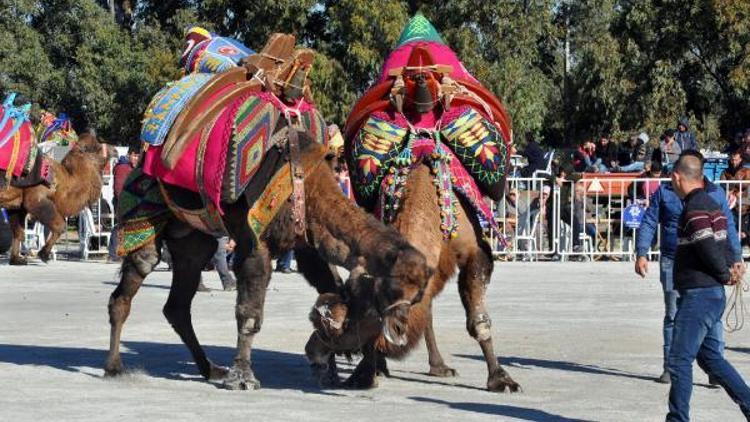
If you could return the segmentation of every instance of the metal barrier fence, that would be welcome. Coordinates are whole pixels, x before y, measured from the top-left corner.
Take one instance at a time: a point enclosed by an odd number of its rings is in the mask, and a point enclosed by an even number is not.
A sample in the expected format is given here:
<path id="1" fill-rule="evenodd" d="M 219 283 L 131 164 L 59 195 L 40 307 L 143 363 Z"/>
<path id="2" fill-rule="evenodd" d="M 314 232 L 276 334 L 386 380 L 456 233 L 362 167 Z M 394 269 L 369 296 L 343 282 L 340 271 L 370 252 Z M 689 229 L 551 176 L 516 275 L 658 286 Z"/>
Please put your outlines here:
<path id="1" fill-rule="evenodd" d="M 550 186 L 550 179 L 530 178 L 509 178 L 509 189 L 504 200 L 492 203 L 492 208 L 503 239 L 492 237 L 493 255 L 502 259 L 536 260 L 541 259 L 567 260 L 573 257 L 591 260 L 607 259 L 614 260 L 633 260 L 635 255 L 635 237 L 639 221 L 637 217 L 643 214 L 649 205 L 649 197 L 661 183 L 669 183 L 669 179 L 639 178 L 624 174 L 601 177 L 584 178 L 576 182 L 568 181 L 556 182 Z M 715 183 L 724 189 L 741 241 L 750 228 L 750 181 L 718 181 Z M 656 238 L 648 253 L 651 258 L 659 257 L 660 230 L 657 230 Z M 747 258 L 750 253 L 742 253 Z"/>
<path id="2" fill-rule="evenodd" d="M 572 258 L 591 260 L 607 259 L 614 260 L 634 260 L 636 228 L 629 226 L 629 213 L 646 212 L 650 192 L 668 179 L 633 178 L 629 174 L 602 178 L 585 178 L 576 182 L 565 181 L 551 185 L 548 178 L 510 178 L 505 199 L 491 204 L 500 232 L 500 238 L 493 235 L 491 241 L 494 256 L 501 259 L 513 259 L 534 261 L 541 259 L 568 260 Z M 105 175 L 102 196 L 98 205 L 84 210 L 78 217 L 79 246 L 70 252 L 70 243 L 76 243 L 66 231 L 61 243 L 69 245 L 66 251 L 87 260 L 90 255 L 106 254 L 111 229 L 114 224 L 111 175 Z M 720 181 L 716 183 L 725 190 L 739 235 L 744 241 L 744 233 L 750 232 L 750 181 Z M 25 248 L 36 251 L 44 245 L 44 231 L 41 225 L 27 226 Z M 659 257 L 659 233 L 657 229 L 657 237 L 649 253 L 649 257 Z M 750 257 L 750 251 L 742 254 Z"/>

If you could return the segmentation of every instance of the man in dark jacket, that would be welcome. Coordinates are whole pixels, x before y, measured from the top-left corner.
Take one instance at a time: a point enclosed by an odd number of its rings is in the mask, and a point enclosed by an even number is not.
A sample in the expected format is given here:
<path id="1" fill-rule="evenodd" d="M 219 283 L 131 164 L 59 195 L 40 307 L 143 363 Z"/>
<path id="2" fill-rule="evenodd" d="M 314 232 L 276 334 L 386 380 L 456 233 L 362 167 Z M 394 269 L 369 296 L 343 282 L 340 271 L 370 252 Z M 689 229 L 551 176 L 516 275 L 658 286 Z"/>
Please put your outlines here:
<path id="1" fill-rule="evenodd" d="M 545 158 L 545 152 L 537 142 L 532 135 L 528 134 L 526 138 L 527 142 L 525 149 L 521 154 L 523 156 L 527 159 L 528 165 L 522 171 L 522 175 L 525 177 L 531 177 L 536 170 L 544 170 L 547 164 Z"/>
<path id="2" fill-rule="evenodd" d="M 678 293 L 674 286 L 674 262 L 678 239 L 677 235 L 679 218 L 683 210 L 683 204 L 672 186 L 667 183 L 662 183 L 656 191 L 651 195 L 648 207 L 636 235 L 636 250 L 637 258 L 635 266 L 635 272 L 644 278 L 648 271 L 648 263 L 647 256 L 650 248 L 657 236 L 657 229 L 660 229 L 660 280 L 664 296 L 665 310 L 663 322 L 663 372 L 657 381 L 663 383 L 669 383 L 668 362 L 673 336 L 678 297 Z M 705 190 L 722 209 L 728 221 L 727 238 L 733 254 L 731 262 L 736 263 L 736 267 L 742 267 L 741 249 L 735 223 L 726 200 L 726 194 L 722 189 L 707 180 L 703 180 Z"/>
<path id="3" fill-rule="evenodd" d="M 698 149 L 696 138 L 694 133 L 690 132 L 689 127 L 689 120 L 686 116 L 679 119 L 677 132 L 675 136 L 675 139 L 678 143 L 682 151 L 693 150 L 697 151 Z"/>
<path id="4" fill-rule="evenodd" d="M 676 288 L 680 294 L 675 321 L 674 335 L 669 357 L 669 369 L 672 383 L 669 396 L 669 411 L 666 421 L 689 421 L 689 405 L 692 388 L 693 361 L 697 358 L 699 366 L 718 382 L 739 406 L 743 414 L 750 420 L 750 388 L 735 369 L 723 356 L 723 330 L 722 317 L 726 303 L 724 286 L 734 284 L 741 280 L 743 273 L 742 268 L 730 267 L 735 258 L 727 240 L 728 219 L 722 209 L 706 191 L 703 186 L 702 156 L 693 150 L 682 154 L 672 174 L 672 184 L 675 191 L 684 202 L 678 228 L 678 243 L 675 254 L 674 279 Z"/>
<path id="5" fill-rule="evenodd" d="M 618 165 L 617 158 L 618 153 L 618 149 L 617 145 L 613 142 L 606 136 L 602 136 L 597 144 L 596 149 L 596 157 L 601 160 L 602 164 L 608 169 L 610 170 L 614 168 Z"/>

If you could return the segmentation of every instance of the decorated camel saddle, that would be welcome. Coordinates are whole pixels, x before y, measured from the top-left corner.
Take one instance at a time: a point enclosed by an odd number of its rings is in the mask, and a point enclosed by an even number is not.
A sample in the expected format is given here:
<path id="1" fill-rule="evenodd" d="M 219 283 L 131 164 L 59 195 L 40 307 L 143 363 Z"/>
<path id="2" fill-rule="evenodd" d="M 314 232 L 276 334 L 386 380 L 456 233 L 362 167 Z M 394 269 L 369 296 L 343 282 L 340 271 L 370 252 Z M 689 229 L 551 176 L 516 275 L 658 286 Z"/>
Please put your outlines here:
<path id="1" fill-rule="evenodd" d="M 0 189 L 10 186 L 25 187 L 43 183 L 51 183 L 52 179 L 51 169 L 47 161 L 39 151 L 36 136 L 29 118 L 31 103 L 18 107 L 14 105 L 16 94 L 11 92 L 5 99 L 0 108 Z"/>
<path id="2" fill-rule="evenodd" d="M 218 236 L 227 234 L 222 222 L 222 205 L 244 200 L 251 206 L 248 221 L 255 234 L 259 235 L 289 197 L 300 193 L 302 173 L 294 171 L 298 132 L 304 132 L 316 144 L 327 145 L 326 125 L 311 99 L 308 76 L 315 55 L 311 50 L 296 48 L 294 35 L 274 34 L 258 54 L 233 41 L 212 37 L 207 32 L 194 28 L 187 35 L 188 47 L 183 55 L 183 66 L 191 73 L 160 91 L 151 102 L 145 114 L 141 137 L 146 149 L 142 167 L 135 170 L 126 183 L 118 211 L 125 222 L 118 253 L 125 255 L 150 241 L 162 228 L 170 212 L 197 229 Z M 297 166 L 316 166 L 322 161 L 327 149 L 319 146 L 319 160 L 315 163 L 296 163 Z M 217 39 L 222 40 L 219 48 L 213 48 Z M 216 59 L 224 53 L 226 60 Z M 200 58 L 210 53 L 207 59 Z"/>
<path id="3" fill-rule="evenodd" d="M 503 196 L 511 138 L 510 120 L 502 104 L 471 75 L 425 17 L 418 13 L 405 27 L 395 50 L 387 56 L 378 82 L 365 93 L 355 106 L 346 124 L 344 132 L 346 155 L 355 197 L 360 204 L 387 222 L 396 217 L 409 171 L 425 162 L 431 167 L 439 193 L 442 219 L 441 226 L 446 238 L 454 236 L 457 228 L 456 195 L 461 195 L 471 206 L 485 229 L 496 226 L 485 196 L 497 201 Z"/>
<path id="4" fill-rule="evenodd" d="M 70 120 L 66 113 L 61 113 L 57 116 L 48 111 L 42 111 L 39 123 L 36 130 L 39 144 L 45 144 L 63 146 L 70 146 L 76 143 L 78 139 L 77 134 L 73 128 Z"/>

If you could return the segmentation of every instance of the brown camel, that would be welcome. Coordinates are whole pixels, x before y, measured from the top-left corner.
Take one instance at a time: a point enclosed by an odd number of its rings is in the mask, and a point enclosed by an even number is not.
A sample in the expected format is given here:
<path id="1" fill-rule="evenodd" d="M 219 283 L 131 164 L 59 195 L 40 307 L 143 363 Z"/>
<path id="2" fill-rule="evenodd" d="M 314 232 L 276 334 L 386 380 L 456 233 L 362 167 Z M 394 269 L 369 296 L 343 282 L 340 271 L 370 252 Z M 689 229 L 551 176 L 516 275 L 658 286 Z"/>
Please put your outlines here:
<path id="1" fill-rule="evenodd" d="M 190 350 L 202 376 L 209 381 L 229 389 L 254 389 L 260 386 L 251 368 L 251 353 L 253 338 L 261 330 L 266 290 L 271 276 L 271 258 L 291 248 L 295 250 L 298 267 L 305 277 L 321 294 L 339 292 L 343 285 L 330 264 L 340 265 L 356 272 L 366 272 L 374 276 L 373 301 L 380 321 L 366 339 L 373 342 L 383 328 L 396 342 L 404 342 L 406 317 L 410 303 L 419 299 L 432 270 L 426 265 L 424 256 L 405 241 L 393 228 L 387 227 L 370 216 L 344 197 L 335 180 L 330 161 L 315 168 L 322 146 L 312 142 L 307 135 L 300 133 L 302 163 L 306 176 L 304 181 L 306 225 L 304 241 L 295 235 L 292 223 L 292 207 L 287 203 L 262 234 L 257 244 L 253 244 L 253 236 L 247 222 L 248 206 L 245 201 L 222 205 L 225 211 L 223 221 L 230 235 L 236 242 L 234 270 L 238 280 L 236 314 L 238 334 L 237 352 L 232 369 L 220 367 L 209 361 L 193 330 L 190 308 L 200 280 L 200 272 L 215 251 L 217 243 L 213 237 L 195 229 L 173 217 L 156 240 L 125 256 L 120 283 L 111 296 L 108 307 L 111 327 L 110 351 L 105 366 L 105 374 L 112 376 L 123 372 L 119 348 L 123 325 L 129 314 L 132 300 L 145 278 L 159 261 L 159 246 L 165 242 L 172 256 L 173 279 L 169 297 L 163 309 L 164 315 Z M 349 381 L 352 386 L 364 384 L 356 375 Z"/>
<path id="2" fill-rule="evenodd" d="M 24 223 L 28 213 L 48 228 L 50 232 L 43 247 L 37 255 L 45 262 L 49 260 L 52 248 L 65 229 L 65 218 L 76 215 L 88 205 L 98 200 L 101 194 L 103 169 L 108 159 L 116 156 L 116 151 L 113 147 L 99 142 L 95 134 L 88 133 L 82 135 L 74 146 L 59 163 L 50 159 L 54 180 L 52 187 L 42 184 L 21 188 L 10 186 L 5 189 L 0 189 L 0 206 L 9 210 L 9 218 L 13 237 L 10 261 L 10 265 L 25 265 L 28 261 L 20 255 L 20 246 L 24 236 Z"/>
<path id="3" fill-rule="evenodd" d="M 433 327 L 432 301 L 443 289 L 447 280 L 458 270 L 458 289 L 465 310 L 467 331 L 480 344 L 488 369 L 487 389 L 491 391 L 518 391 L 520 387 L 499 364 L 493 348 L 490 318 L 485 305 L 486 286 L 490 281 L 493 265 L 490 245 L 485 239 L 480 221 L 492 221 L 491 212 L 485 206 L 485 196 L 497 200 L 503 197 L 511 135 L 509 116 L 497 98 L 465 73 L 465 68 L 423 15 L 417 14 L 406 26 L 394 53 L 386 58 L 379 81 L 361 97 L 348 118 L 344 132 L 346 156 L 357 201 L 367 209 L 379 213 L 425 256 L 428 266 L 436 268 L 420 301 L 409 309 L 406 343 L 388 342 L 384 335 L 371 342 L 354 342 L 362 345 L 363 358 L 354 373 L 368 386 L 373 386 L 378 372 L 387 373 L 384 357 L 403 358 L 424 337 L 429 355 L 429 374 L 442 377 L 455 376 L 457 372 L 446 365 L 438 349 Z M 328 349 L 351 349 L 351 337 L 356 335 L 356 324 L 352 324 L 355 329 L 345 330 Z M 316 343 L 307 349 L 314 361 L 326 358 L 323 342 Z"/>

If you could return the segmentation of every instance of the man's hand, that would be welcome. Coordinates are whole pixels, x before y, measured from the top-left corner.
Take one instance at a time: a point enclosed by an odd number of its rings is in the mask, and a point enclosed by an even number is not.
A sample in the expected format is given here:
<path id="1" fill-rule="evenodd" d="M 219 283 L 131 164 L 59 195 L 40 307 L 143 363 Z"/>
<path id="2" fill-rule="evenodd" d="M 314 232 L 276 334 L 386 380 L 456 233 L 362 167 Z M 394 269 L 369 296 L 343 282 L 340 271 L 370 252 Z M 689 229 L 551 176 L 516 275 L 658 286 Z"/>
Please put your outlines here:
<path id="1" fill-rule="evenodd" d="M 735 262 L 730 268 L 730 279 L 727 284 L 731 286 L 741 282 L 741 281 L 745 274 L 746 268 L 743 262 Z"/>
<path id="2" fill-rule="evenodd" d="M 642 256 L 638 257 L 635 263 L 635 272 L 642 277 L 645 278 L 648 272 L 648 261 L 646 257 Z"/>

